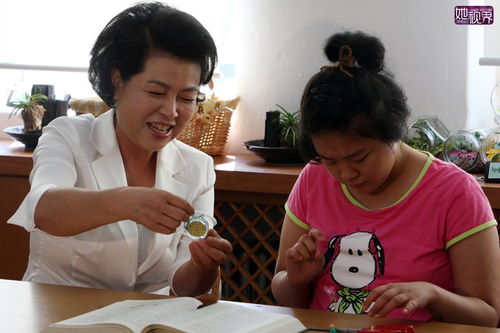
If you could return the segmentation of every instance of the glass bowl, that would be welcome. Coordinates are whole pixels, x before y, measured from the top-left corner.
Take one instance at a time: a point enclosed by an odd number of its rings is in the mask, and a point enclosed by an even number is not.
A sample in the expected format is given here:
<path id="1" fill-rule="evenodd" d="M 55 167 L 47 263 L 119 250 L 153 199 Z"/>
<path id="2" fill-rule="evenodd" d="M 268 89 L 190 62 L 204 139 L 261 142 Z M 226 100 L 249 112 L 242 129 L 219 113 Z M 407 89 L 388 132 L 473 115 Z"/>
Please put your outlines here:
<path id="1" fill-rule="evenodd" d="M 476 136 L 473 133 L 466 130 L 453 130 L 444 142 L 443 155 L 443 159 L 448 162 L 451 162 L 466 171 L 473 171 L 481 160 L 480 153 L 480 142 Z"/>
<path id="2" fill-rule="evenodd" d="M 480 147 L 481 158 L 484 163 L 489 162 L 500 162 L 500 128 L 496 128 L 487 135 L 483 140 Z"/>
<path id="3" fill-rule="evenodd" d="M 404 141 L 407 144 L 411 147 L 419 150 L 426 151 L 433 153 L 435 149 L 435 137 L 433 133 L 429 130 L 425 128 L 414 125 L 410 125 L 407 129 L 405 136 Z"/>
<path id="4" fill-rule="evenodd" d="M 430 152 L 430 153 L 439 158 L 442 158 L 444 143 L 450 132 L 442 122 L 436 117 L 422 117 L 413 121 L 408 127 L 406 136 L 404 141 L 413 148 Z"/>

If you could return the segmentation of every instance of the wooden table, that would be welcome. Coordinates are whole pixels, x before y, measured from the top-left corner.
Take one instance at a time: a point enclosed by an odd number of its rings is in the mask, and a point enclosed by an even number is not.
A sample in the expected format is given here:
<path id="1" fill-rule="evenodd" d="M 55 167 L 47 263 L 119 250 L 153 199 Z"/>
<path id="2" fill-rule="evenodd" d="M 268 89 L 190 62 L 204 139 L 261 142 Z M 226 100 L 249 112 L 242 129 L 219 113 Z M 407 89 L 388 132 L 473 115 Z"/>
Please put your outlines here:
<path id="1" fill-rule="evenodd" d="M 166 298 L 166 296 L 155 295 L 124 291 L 118 291 L 61 286 L 0 279 L 0 332 L 17 332 L 21 333 L 38 332 L 51 323 L 69 318 L 121 300 L 130 299 L 151 299 Z M 357 328 L 383 324 L 398 324 L 409 323 L 402 320 L 390 319 L 374 319 L 367 316 L 343 314 L 292 308 L 244 303 L 237 303 L 247 307 L 259 310 L 290 314 L 296 317 L 307 327 L 328 327 L 331 323 L 338 327 L 346 327 Z M 451 332 L 484 333 L 500 333 L 500 329 L 483 327 L 433 322 L 421 323 L 413 322 L 417 333 L 444 333 Z"/>

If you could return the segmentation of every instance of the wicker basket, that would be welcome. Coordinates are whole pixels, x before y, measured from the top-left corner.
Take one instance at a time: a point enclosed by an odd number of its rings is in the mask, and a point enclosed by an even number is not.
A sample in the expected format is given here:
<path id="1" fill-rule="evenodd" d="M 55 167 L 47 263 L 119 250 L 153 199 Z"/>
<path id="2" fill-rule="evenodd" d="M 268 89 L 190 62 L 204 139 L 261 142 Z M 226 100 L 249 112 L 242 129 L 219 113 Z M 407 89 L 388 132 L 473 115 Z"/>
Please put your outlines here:
<path id="1" fill-rule="evenodd" d="M 109 110 L 111 108 L 104 103 L 99 97 L 92 97 L 90 98 L 72 98 L 69 103 L 71 109 L 73 109 L 76 113 L 78 115 L 86 113 L 91 113 L 96 117 Z"/>
<path id="2" fill-rule="evenodd" d="M 237 106 L 239 98 L 233 100 L 227 101 L 216 99 L 210 99 L 202 103 L 198 106 L 198 110 L 186 127 L 177 138 L 179 140 L 212 156 L 222 155 L 228 138 L 232 113 Z"/>

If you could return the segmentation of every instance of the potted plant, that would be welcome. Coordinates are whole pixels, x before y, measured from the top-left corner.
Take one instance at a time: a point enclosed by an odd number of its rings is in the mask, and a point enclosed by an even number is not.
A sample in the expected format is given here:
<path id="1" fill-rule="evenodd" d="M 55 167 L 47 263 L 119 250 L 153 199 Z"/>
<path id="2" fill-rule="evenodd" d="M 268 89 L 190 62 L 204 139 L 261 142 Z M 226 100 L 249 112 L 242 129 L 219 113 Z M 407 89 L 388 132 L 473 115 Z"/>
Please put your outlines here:
<path id="1" fill-rule="evenodd" d="M 28 133 L 38 131 L 40 131 L 42 127 L 42 119 L 45 112 L 45 107 L 39 103 L 47 101 L 48 97 L 42 94 L 35 94 L 31 95 L 27 93 L 25 93 L 24 97 L 20 99 L 11 102 L 12 110 L 9 117 L 16 114 L 20 113 L 23 120 L 24 127 L 23 128 L 23 133 Z"/>
<path id="2" fill-rule="evenodd" d="M 304 163 L 298 152 L 299 122 L 299 112 L 290 112 L 280 105 L 276 104 L 278 109 L 268 111 L 266 114 L 265 138 L 262 140 L 252 140 L 244 142 L 244 147 L 262 158 L 269 164 L 302 164 Z"/>
<path id="3" fill-rule="evenodd" d="M 279 112 L 279 124 L 281 128 L 280 139 L 280 146 L 285 147 L 297 147 L 298 142 L 299 128 L 299 115 L 298 111 L 292 113 L 288 111 L 280 105 L 276 104 L 279 110 L 273 110 Z"/>

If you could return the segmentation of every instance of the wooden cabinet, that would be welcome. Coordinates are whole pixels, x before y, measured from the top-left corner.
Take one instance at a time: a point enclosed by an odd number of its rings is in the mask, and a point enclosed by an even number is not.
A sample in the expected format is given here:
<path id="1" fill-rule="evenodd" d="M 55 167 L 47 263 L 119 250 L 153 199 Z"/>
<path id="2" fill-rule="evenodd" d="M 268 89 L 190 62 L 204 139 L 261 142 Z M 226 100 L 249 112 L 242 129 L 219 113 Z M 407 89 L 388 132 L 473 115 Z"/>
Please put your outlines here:
<path id="1" fill-rule="evenodd" d="M 267 166 L 258 158 L 252 155 L 241 155 L 239 156 L 222 156 L 214 158 L 217 178 L 215 188 L 216 201 L 215 206 L 215 217 L 219 222 L 216 228 L 221 235 L 233 244 L 233 252 L 229 261 L 224 265 L 221 272 L 222 278 L 222 298 L 227 300 L 269 304 L 275 304 L 271 291 L 271 281 L 273 277 L 282 223 L 285 212 L 283 206 L 302 166 Z"/>
<path id="2" fill-rule="evenodd" d="M 218 221 L 216 228 L 221 235 L 232 243 L 234 250 L 228 262 L 221 271 L 222 281 L 222 298 L 227 300 L 269 304 L 275 304 L 270 289 L 270 284 L 274 271 L 282 223 L 285 212 L 283 206 L 303 166 L 269 166 L 264 164 L 260 158 L 252 155 L 214 157 L 216 173 L 215 196 L 215 216 Z M 22 148 L 8 140 L 0 141 L 0 278 L 21 279 L 26 266 L 29 252 L 28 233 L 19 227 L 6 224 L 6 220 L 12 215 L 28 191 L 28 176 L 32 166 L 31 153 L 24 152 Z M 500 215 L 500 184 L 487 184 L 479 181 L 494 210 L 498 219 Z"/>
<path id="3" fill-rule="evenodd" d="M 1 202 L 0 215 L 0 277 L 7 279 L 21 279 L 26 268 L 29 251 L 28 243 L 29 241 L 29 235 L 23 228 L 5 223 L 7 220 L 13 214 L 22 201 L 29 189 L 29 184 L 27 178 L 19 177 L 0 176 L 0 198 Z"/>
<path id="4" fill-rule="evenodd" d="M 6 223 L 8 219 L 16 210 L 29 190 L 29 183 L 28 179 L 29 173 L 32 167 L 31 153 L 24 152 L 24 146 L 8 141 L 0 141 L 0 278 L 11 279 L 21 279 L 26 268 L 29 252 L 29 234 L 22 228 L 14 225 L 10 225 Z"/>

